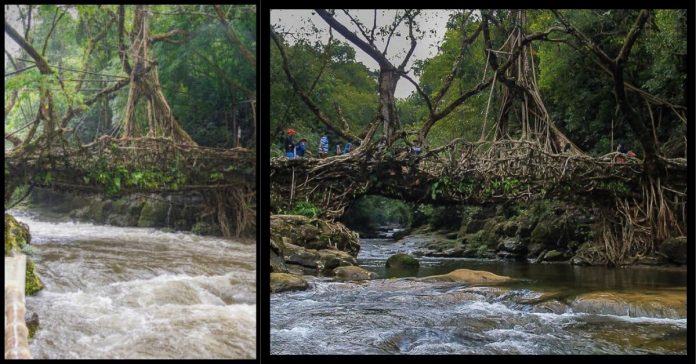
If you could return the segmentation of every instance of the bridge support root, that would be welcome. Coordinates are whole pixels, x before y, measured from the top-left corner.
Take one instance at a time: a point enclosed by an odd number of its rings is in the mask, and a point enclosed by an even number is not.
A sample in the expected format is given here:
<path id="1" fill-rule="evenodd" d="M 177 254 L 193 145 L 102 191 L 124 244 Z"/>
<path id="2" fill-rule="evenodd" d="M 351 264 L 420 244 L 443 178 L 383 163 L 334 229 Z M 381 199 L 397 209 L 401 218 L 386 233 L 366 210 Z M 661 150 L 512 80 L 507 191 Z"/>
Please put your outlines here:
<path id="1" fill-rule="evenodd" d="M 248 233 L 255 228 L 255 221 L 256 217 L 255 206 L 255 192 L 246 188 L 233 188 L 215 192 L 213 198 L 215 202 L 217 218 L 220 229 L 224 237 L 228 238 L 235 237 L 239 238 L 244 233 Z"/>
<path id="2" fill-rule="evenodd" d="M 597 229 L 596 239 L 593 246 L 582 254 L 584 259 L 595 264 L 606 264 L 614 266 L 618 266 L 631 264 L 643 256 L 655 253 L 657 245 L 669 238 L 686 235 L 686 206 L 685 195 L 664 187 L 659 178 L 651 178 L 643 187 L 641 200 L 617 200 L 614 207 L 607 207 L 600 209 L 600 217 Z"/>

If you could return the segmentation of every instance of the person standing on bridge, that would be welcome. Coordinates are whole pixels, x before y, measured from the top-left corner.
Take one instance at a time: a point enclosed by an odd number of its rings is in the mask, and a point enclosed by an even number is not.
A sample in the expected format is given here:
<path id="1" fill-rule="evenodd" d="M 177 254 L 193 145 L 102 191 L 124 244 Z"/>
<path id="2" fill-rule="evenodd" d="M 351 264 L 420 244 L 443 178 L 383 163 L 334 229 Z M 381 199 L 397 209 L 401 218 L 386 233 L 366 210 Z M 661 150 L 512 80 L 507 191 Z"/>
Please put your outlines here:
<path id="1" fill-rule="evenodd" d="M 626 148 L 622 142 L 620 142 L 617 147 L 617 148 L 616 152 L 620 154 L 616 157 L 616 162 L 620 164 L 622 164 L 626 162 L 626 161 L 625 157 L 627 153 L 627 149 Z"/>
<path id="2" fill-rule="evenodd" d="M 350 152 L 352 149 L 352 144 L 349 142 L 348 142 L 344 145 L 343 154 L 345 154 L 350 153 Z"/>
<path id="3" fill-rule="evenodd" d="M 337 156 L 342 154 L 341 145 L 342 144 L 338 143 L 336 145 L 336 154 Z"/>
<path id="4" fill-rule="evenodd" d="M 288 159 L 293 159 L 295 156 L 295 144 L 293 139 L 293 135 L 297 133 L 296 132 L 295 130 L 291 128 L 290 127 L 287 131 L 288 136 L 286 138 L 284 144 L 286 155 Z"/>
<path id="5" fill-rule="evenodd" d="M 306 139 L 302 138 L 303 139 L 300 139 L 296 145 L 295 149 L 296 155 L 297 158 L 301 158 L 305 156 L 306 148 Z"/>
<path id="6" fill-rule="evenodd" d="M 320 158 L 324 158 L 328 155 L 329 143 L 328 135 L 328 131 L 325 131 L 320 140 L 318 148 L 318 153 Z"/>

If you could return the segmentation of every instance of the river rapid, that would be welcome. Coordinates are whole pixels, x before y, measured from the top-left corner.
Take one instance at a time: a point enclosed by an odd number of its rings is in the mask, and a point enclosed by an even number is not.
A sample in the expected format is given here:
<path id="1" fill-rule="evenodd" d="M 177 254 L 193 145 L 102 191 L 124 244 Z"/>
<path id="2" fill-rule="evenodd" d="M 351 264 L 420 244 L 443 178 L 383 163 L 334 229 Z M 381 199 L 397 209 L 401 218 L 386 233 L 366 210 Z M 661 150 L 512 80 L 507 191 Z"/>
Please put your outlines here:
<path id="1" fill-rule="evenodd" d="M 33 358 L 191 358 L 256 358 L 256 245 L 252 244 L 184 233 L 163 232 L 155 229 L 115 227 L 60 221 L 24 212 L 12 211 L 18 220 L 29 225 L 37 270 L 45 285 L 45 289 L 26 299 L 27 312 L 38 314 L 41 326 L 29 343 Z"/>

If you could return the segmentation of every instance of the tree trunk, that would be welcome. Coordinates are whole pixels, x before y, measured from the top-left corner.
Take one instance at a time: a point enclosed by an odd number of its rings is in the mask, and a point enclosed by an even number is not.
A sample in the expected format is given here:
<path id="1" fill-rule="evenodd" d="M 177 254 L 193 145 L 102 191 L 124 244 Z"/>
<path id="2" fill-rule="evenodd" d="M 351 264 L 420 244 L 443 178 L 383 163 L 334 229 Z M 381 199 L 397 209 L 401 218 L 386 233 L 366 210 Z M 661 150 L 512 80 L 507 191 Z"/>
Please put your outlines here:
<path id="1" fill-rule="evenodd" d="M 399 76 L 394 68 L 388 69 L 383 68 L 380 70 L 379 83 L 379 113 L 383 122 L 384 133 L 386 140 L 388 146 L 395 140 L 397 130 L 400 130 L 400 124 L 396 108 L 395 91 L 396 85 L 399 79 Z"/>
<path id="2" fill-rule="evenodd" d="M 143 97 L 146 99 L 147 105 L 148 130 L 147 135 L 151 137 L 165 137 L 181 143 L 196 145 L 190 136 L 183 130 L 174 117 L 170 106 L 161 90 L 156 62 L 148 58 L 149 32 L 147 17 L 147 5 L 136 5 L 133 29 L 131 33 L 131 57 L 135 63 L 130 75 L 129 95 L 124 116 L 122 138 L 136 137 L 136 126 L 135 113 L 138 101 Z M 153 66 L 150 72 L 145 72 L 149 63 Z M 124 61 L 124 68 L 127 72 L 126 64 Z"/>

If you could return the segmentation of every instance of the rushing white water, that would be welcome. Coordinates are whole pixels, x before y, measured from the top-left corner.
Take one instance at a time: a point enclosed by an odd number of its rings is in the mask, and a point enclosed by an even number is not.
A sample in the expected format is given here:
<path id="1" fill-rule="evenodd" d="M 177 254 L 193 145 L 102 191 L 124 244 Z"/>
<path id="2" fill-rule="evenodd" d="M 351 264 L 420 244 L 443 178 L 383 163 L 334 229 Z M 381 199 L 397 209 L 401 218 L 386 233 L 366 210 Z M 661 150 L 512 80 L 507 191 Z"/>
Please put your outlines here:
<path id="1" fill-rule="evenodd" d="M 29 215 L 18 213 L 17 219 L 29 225 L 36 253 L 32 257 L 46 288 L 36 295 L 27 298 L 27 312 L 39 314 L 40 328 L 30 342 L 30 350 L 36 358 L 256 358 L 256 245 L 184 233 L 168 233 L 153 229 L 104 226 L 80 223 L 54 223 L 43 221 Z"/>

